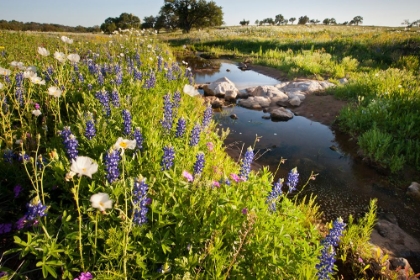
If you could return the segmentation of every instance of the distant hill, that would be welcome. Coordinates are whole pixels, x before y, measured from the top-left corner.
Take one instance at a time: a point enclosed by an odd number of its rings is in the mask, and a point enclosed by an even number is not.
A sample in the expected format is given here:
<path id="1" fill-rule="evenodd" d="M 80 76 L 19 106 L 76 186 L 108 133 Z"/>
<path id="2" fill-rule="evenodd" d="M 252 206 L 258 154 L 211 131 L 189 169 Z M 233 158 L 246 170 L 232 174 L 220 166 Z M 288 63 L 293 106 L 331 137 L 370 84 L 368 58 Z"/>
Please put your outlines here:
<path id="1" fill-rule="evenodd" d="M 0 30 L 26 31 L 31 31 L 54 32 L 70 32 L 81 33 L 92 32 L 90 33 L 96 32 L 100 32 L 100 26 L 96 25 L 92 27 L 88 27 L 78 26 L 74 27 L 57 24 L 47 23 L 25 22 L 21 22 L 14 20 L 8 21 L 4 20 L 0 20 Z"/>

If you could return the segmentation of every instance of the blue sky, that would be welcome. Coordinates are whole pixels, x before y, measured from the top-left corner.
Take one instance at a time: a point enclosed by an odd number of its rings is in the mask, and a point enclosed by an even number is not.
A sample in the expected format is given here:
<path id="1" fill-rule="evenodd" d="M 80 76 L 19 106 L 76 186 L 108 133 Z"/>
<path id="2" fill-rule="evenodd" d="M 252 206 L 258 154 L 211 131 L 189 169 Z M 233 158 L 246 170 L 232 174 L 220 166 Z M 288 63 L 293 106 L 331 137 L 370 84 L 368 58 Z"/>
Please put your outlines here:
<path id="1" fill-rule="evenodd" d="M 257 19 L 261 20 L 268 17 L 274 18 L 276 14 L 281 14 L 287 18 L 307 15 L 311 19 L 317 19 L 321 20 L 333 17 L 339 22 L 350 21 L 353 17 L 360 15 L 364 18 L 363 25 L 390 26 L 401 26 L 401 22 L 405 19 L 412 21 L 420 19 L 420 0 L 322 0 L 318 1 L 310 0 L 293 1 L 275 0 L 215 0 L 216 4 L 223 7 L 224 19 L 227 25 L 238 25 L 242 19 L 248 20 L 253 24 Z M 164 2 L 163 0 L 55 0 L 0 0 L 0 19 L 26 22 L 53 23 L 72 26 L 81 25 L 87 27 L 101 24 L 109 17 L 118 17 L 122 12 L 132 13 L 142 19 L 146 16 L 157 15 Z"/>

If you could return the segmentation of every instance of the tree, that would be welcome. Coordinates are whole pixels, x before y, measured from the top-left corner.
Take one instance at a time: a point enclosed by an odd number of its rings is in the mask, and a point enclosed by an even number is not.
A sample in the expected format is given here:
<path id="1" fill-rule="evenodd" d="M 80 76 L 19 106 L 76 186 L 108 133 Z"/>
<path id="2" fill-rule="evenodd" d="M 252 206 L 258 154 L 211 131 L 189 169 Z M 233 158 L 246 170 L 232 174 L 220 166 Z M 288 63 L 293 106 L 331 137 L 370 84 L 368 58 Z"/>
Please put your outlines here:
<path id="1" fill-rule="evenodd" d="M 279 14 L 275 16 L 274 23 L 278 25 L 283 24 L 285 18 L 284 17 L 282 14 Z"/>
<path id="2" fill-rule="evenodd" d="M 155 17 L 151 15 L 152 16 L 145 17 L 143 18 L 143 22 L 141 26 L 142 29 L 147 29 L 154 28 L 155 24 L 157 20 L 157 17 Z"/>
<path id="3" fill-rule="evenodd" d="M 176 27 L 187 33 L 189 33 L 192 28 L 201 28 L 213 26 L 219 26 L 223 24 L 223 15 L 222 8 L 213 1 L 207 2 L 204 0 L 165 0 L 165 3 L 161 10 L 160 14 L 164 14 L 169 17 L 170 25 L 175 24 Z"/>
<path id="4" fill-rule="evenodd" d="M 311 19 L 310 22 L 311 23 L 315 25 L 320 22 L 318 19 Z"/>
<path id="5" fill-rule="evenodd" d="M 357 25 L 359 25 L 360 22 L 360 24 L 363 23 L 363 17 L 359 16 L 355 16 L 357 17 L 354 17 L 352 21 L 350 21 Z"/>
<path id="6" fill-rule="evenodd" d="M 261 22 L 257 19 L 255 22 L 256 25 L 261 25 L 259 23 Z"/>
<path id="7" fill-rule="evenodd" d="M 328 25 L 330 24 L 330 19 L 329 18 L 325 18 L 323 21 L 323 24 Z"/>
<path id="8" fill-rule="evenodd" d="M 305 15 L 306 16 L 301 16 L 298 21 L 298 24 L 303 25 L 307 24 L 309 21 L 309 17 Z"/>
<path id="9" fill-rule="evenodd" d="M 241 26 L 245 26 L 249 25 L 249 21 L 246 21 L 244 18 L 243 20 L 239 22 Z"/>
<path id="10" fill-rule="evenodd" d="M 335 18 L 330 18 L 330 24 L 332 25 L 336 25 L 337 23 Z"/>
<path id="11" fill-rule="evenodd" d="M 295 20 L 296 22 L 296 18 L 295 17 L 291 17 L 289 20 L 290 23 L 291 21 L 292 25 Z"/>
<path id="12" fill-rule="evenodd" d="M 101 30 L 106 33 L 111 33 L 118 29 L 125 29 L 134 28 L 139 29 L 141 21 L 138 17 L 130 13 L 130 14 L 126 13 L 122 13 L 119 17 L 115 18 L 110 17 L 105 20 L 105 21 L 100 27 Z"/>

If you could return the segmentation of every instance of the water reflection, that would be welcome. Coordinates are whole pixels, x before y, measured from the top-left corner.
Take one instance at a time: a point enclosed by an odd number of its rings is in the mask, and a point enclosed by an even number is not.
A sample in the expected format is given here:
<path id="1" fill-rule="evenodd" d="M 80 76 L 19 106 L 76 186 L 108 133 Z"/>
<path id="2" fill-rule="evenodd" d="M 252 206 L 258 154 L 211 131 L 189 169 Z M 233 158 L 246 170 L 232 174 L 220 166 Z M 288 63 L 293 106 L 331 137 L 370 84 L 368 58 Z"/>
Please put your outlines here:
<path id="1" fill-rule="evenodd" d="M 319 174 L 315 181 L 310 181 L 305 190 L 305 194 L 316 194 L 317 201 L 325 215 L 326 220 L 331 220 L 341 216 L 346 219 L 350 213 L 357 217 L 365 213 L 369 204 L 369 199 L 378 198 L 378 211 L 392 213 L 397 217 L 402 228 L 414 235 L 420 236 L 420 221 L 417 216 L 418 206 L 407 200 L 401 189 L 390 189 L 385 187 L 387 178 L 379 174 L 374 170 L 361 162 L 354 159 L 357 148 L 354 141 L 349 141 L 349 137 L 338 132 L 332 131 L 329 127 L 302 117 L 296 116 L 291 120 L 286 122 L 275 122 L 261 118 L 265 114 L 261 111 L 250 110 L 240 107 L 234 107 L 215 114 L 216 119 L 221 127 L 225 128 L 229 127 L 231 132 L 225 142 L 233 156 L 238 154 L 235 150 L 241 150 L 254 145 L 259 157 L 257 161 L 260 165 L 269 166 L 271 171 L 275 172 L 281 158 L 287 159 L 275 176 L 285 178 L 289 170 L 297 166 L 300 174 L 301 184 L 309 178 L 312 171 Z M 219 70 L 211 74 L 201 73 L 196 73 L 196 83 L 207 83 L 226 76 L 240 89 L 261 85 L 276 85 L 279 81 L 252 71 L 242 71 L 233 64 L 222 62 Z M 228 117 L 232 114 L 236 114 L 239 119 L 233 120 Z M 256 143 L 256 135 L 262 138 Z"/>

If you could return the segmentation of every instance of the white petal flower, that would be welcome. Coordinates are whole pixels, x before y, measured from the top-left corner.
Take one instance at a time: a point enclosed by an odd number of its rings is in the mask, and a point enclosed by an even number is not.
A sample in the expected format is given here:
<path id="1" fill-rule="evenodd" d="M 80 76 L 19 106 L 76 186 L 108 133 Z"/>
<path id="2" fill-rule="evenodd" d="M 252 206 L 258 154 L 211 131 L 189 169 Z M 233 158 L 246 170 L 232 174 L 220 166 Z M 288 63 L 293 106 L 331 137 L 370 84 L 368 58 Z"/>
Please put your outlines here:
<path id="1" fill-rule="evenodd" d="M 37 68 L 34 66 L 29 66 L 24 70 L 29 71 L 31 71 L 35 73 L 37 72 Z"/>
<path id="2" fill-rule="evenodd" d="M 67 57 L 68 60 L 74 63 L 78 63 L 80 60 L 80 56 L 77 54 L 69 54 Z"/>
<path id="3" fill-rule="evenodd" d="M 193 97 L 197 95 L 199 95 L 199 93 L 195 88 L 195 87 L 188 84 L 186 84 L 183 89 L 183 92 Z"/>
<path id="4" fill-rule="evenodd" d="M 111 209 L 113 201 L 109 199 L 109 195 L 105 193 L 99 193 L 92 195 L 90 199 L 93 208 L 96 208 L 103 212 L 106 209 Z"/>
<path id="5" fill-rule="evenodd" d="M 32 113 L 34 115 L 37 117 L 41 115 L 42 114 L 40 110 L 33 110 Z"/>
<path id="6" fill-rule="evenodd" d="M 54 54 L 54 58 L 58 60 L 58 61 L 62 63 L 65 62 L 66 58 L 65 54 L 61 52 L 57 52 L 57 50 Z"/>
<path id="7" fill-rule="evenodd" d="M 20 69 L 18 70 L 22 70 L 26 68 L 25 67 L 23 63 L 23 62 L 12 61 L 10 64 L 11 66 Z"/>
<path id="8" fill-rule="evenodd" d="M 37 77 L 37 76 L 36 72 L 30 71 L 32 70 L 28 70 L 23 72 L 23 77 L 29 79 L 36 77 Z"/>
<path id="9" fill-rule="evenodd" d="M 34 76 L 36 77 L 31 77 L 30 80 L 32 83 L 40 85 L 45 85 L 46 83 L 44 79 L 43 81 L 41 77 Z"/>
<path id="10" fill-rule="evenodd" d="M 73 43 L 73 39 L 71 39 L 65 36 L 61 36 L 61 39 L 64 43 L 71 44 Z"/>
<path id="11" fill-rule="evenodd" d="M 121 154 L 123 154 L 126 148 L 127 149 L 135 149 L 136 145 L 136 141 L 134 140 L 124 139 L 121 137 L 119 137 L 113 147 L 115 148 L 113 149 L 120 149 L 122 150 Z"/>
<path id="12" fill-rule="evenodd" d="M 4 88 L 4 86 L 1 82 L 0 85 L 0 90 Z"/>
<path id="13" fill-rule="evenodd" d="M 11 70 L 0 67 L 0 75 L 7 76 L 9 76 L 11 74 Z"/>
<path id="14" fill-rule="evenodd" d="M 98 164 L 93 161 L 94 160 L 89 157 L 83 156 L 79 156 L 75 158 L 77 159 L 72 159 L 72 164 L 70 170 L 75 173 L 80 177 L 83 175 L 87 176 L 92 179 L 92 174 L 96 173 L 98 169 Z"/>
<path id="15" fill-rule="evenodd" d="M 48 94 L 58 98 L 59 97 L 61 96 L 62 92 L 58 87 L 52 86 L 48 88 Z"/>
<path id="16" fill-rule="evenodd" d="M 43 56 L 48 56 L 50 53 L 48 50 L 42 47 L 38 47 L 38 53 Z"/>

